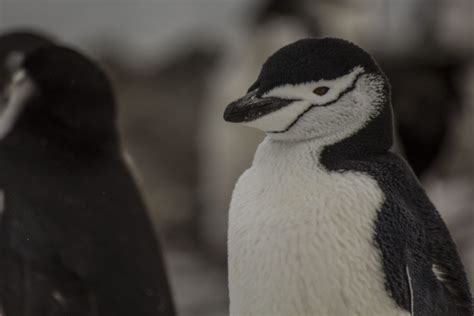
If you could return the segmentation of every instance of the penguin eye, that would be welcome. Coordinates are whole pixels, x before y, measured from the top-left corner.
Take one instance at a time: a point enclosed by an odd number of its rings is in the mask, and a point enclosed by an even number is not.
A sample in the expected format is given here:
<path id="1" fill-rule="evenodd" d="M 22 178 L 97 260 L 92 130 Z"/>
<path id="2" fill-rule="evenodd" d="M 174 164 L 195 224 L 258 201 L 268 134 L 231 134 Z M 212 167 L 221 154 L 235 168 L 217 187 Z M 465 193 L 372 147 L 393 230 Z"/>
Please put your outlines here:
<path id="1" fill-rule="evenodd" d="M 322 87 L 318 87 L 313 90 L 313 93 L 318 94 L 316 95 L 322 96 L 326 94 L 329 90 L 329 87 L 321 86 Z"/>

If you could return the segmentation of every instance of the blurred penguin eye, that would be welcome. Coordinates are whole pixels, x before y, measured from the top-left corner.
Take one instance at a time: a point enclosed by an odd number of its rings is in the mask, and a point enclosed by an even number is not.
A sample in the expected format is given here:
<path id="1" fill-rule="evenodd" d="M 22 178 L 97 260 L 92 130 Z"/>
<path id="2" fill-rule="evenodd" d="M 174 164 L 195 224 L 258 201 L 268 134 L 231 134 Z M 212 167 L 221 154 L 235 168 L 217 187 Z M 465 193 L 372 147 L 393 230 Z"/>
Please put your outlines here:
<path id="1" fill-rule="evenodd" d="M 321 86 L 322 87 L 318 87 L 313 90 L 313 93 L 317 95 L 322 96 L 326 94 L 329 90 L 329 87 Z"/>

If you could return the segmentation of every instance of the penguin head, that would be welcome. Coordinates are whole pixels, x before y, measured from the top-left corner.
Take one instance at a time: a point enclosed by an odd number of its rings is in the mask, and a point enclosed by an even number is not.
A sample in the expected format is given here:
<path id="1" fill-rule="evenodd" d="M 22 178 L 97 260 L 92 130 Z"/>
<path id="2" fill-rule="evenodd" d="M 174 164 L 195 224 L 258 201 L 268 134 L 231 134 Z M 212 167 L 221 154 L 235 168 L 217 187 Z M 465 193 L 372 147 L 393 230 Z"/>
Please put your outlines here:
<path id="1" fill-rule="evenodd" d="M 34 31 L 24 30 L 19 30 L 13 32 L 5 33 L 0 36 L 0 98 L 6 84 L 11 81 L 11 77 L 13 74 L 21 64 L 27 54 L 39 48 L 54 45 L 49 36 Z"/>
<path id="2" fill-rule="evenodd" d="M 332 38 L 313 39 L 315 38 L 300 40 L 282 48 L 270 57 L 264 64 L 257 80 L 249 89 L 246 95 L 228 105 L 224 113 L 224 119 L 229 122 L 239 123 L 260 129 L 272 138 L 280 140 L 301 140 L 313 138 L 328 139 L 333 142 L 346 138 L 366 125 L 389 105 L 389 87 L 387 79 L 371 56 L 356 45 L 344 40 Z"/>
<path id="3" fill-rule="evenodd" d="M 115 111 L 112 90 L 104 73 L 97 67 L 95 63 L 79 53 L 69 48 L 58 46 L 51 46 L 38 49 L 26 55 L 20 67 L 15 71 L 8 89 L 7 99 L 0 113 L 0 139 L 20 131 L 69 143 L 96 144 L 115 139 Z"/>

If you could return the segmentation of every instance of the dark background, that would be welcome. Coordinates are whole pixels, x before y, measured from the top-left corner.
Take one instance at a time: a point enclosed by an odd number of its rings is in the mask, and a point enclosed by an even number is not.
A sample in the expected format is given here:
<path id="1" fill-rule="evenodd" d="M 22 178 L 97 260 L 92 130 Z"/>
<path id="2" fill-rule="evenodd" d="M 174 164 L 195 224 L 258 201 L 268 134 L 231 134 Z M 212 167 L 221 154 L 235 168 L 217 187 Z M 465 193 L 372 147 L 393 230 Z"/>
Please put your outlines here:
<path id="1" fill-rule="evenodd" d="M 230 101 L 243 94 L 256 77 L 262 63 L 269 55 L 283 45 L 306 36 L 337 36 L 353 41 L 373 53 L 391 80 L 398 130 L 397 150 L 407 157 L 450 228 L 457 243 L 470 278 L 474 280 L 474 1 L 470 0 L 240 0 L 62 0 L 0 0 L 0 32 L 24 29 L 36 30 L 82 50 L 94 57 L 107 71 L 114 85 L 120 108 L 120 129 L 124 149 L 134 162 L 134 173 L 141 187 L 151 215 L 161 235 L 174 294 L 181 315 L 227 315 L 226 243 L 227 211 L 231 191 L 237 178 L 249 165 L 256 146 L 263 137 L 258 131 L 226 124 L 222 119 L 223 109 Z"/>

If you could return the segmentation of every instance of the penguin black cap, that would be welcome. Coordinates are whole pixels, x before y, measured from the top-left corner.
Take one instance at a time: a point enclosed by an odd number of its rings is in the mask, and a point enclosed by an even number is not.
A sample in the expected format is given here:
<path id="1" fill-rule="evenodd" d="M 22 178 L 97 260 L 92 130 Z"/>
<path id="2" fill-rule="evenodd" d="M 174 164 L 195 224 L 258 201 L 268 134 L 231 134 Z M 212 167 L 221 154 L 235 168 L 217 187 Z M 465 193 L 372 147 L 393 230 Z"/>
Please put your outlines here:
<path id="1" fill-rule="evenodd" d="M 379 69 L 372 57 L 362 49 L 356 45 L 345 40 L 333 38 L 324 38 L 320 39 L 310 38 L 308 39 L 303 39 L 282 48 L 270 57 L 264 64 L 258 79 L 249 89 L 250 91 L 258 88 L 258 96 L 262 95 L 266 92 L 277 86 L 285 84 L 297 84 L 310 81 L 327 80 L 335 79 L 350 72 L 355 66 L 362 66 L 367 73 L 379 71 Z"/>
<path id="2" fill-rule="evenodd" d="M 333 38 L 311 38 L 300 40 L 282 48 L 267 59 L 257 80 L 249 89 L 247 95 L 229 105 L 224 114 L 224 120 L 231 122 L 241 122 L 254 120 L 273 111 L 277 110 L 295 101 L 294 99 L 273 98 L 264 98 L 265 93 L 276 87 L 284 85 L 293 85 L 322 80 L 333 80 L 349 73 L 357 66 L 363 67 L 365 73 L 381 73 L 380 68 L 369 54 L 356 45 L 345 40 Z"/>

